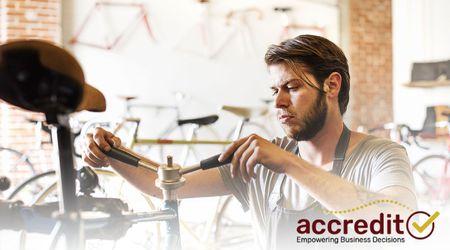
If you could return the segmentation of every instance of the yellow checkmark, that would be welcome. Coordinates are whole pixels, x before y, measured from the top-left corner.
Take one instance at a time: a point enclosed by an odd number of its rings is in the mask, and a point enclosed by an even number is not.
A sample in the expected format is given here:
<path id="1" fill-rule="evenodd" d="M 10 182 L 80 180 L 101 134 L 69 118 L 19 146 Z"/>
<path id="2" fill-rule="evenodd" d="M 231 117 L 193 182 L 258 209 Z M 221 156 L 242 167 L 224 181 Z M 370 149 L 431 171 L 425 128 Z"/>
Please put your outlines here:
<path id="1" fill-rule="evenodd" d="M 440 214 L 437 210 L 432 216 L 428 218 L 422 226 L 420 226 L 415 222 L 412 223 L 413 227 L 420 233 L 421 233 L 437 218 Z"/>

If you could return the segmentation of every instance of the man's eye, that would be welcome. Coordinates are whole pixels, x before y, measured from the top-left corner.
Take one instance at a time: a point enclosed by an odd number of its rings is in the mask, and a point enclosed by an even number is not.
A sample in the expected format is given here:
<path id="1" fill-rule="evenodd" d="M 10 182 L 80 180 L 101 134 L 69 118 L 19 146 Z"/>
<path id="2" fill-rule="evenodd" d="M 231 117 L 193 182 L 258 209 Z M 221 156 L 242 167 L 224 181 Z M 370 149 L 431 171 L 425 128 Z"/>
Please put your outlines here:
<path id="1" fill-rule="evenodd" d="M 296 86 L 287 86 L 287 89 L 290 91 L 295 91 L 300 87 Z"/>
<path id="2" fill-rule="evenodd" d="M 278 90 L 276 89 L 272 89 L 272 96 L 275 96 L 278 92 Z"/>

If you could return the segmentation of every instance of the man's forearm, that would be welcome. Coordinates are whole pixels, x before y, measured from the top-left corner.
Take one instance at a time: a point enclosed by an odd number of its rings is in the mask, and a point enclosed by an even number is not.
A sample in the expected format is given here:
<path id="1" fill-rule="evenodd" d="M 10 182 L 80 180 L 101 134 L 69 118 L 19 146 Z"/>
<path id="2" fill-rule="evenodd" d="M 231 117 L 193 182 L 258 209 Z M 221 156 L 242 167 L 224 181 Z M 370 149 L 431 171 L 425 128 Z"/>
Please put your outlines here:
<path id="1" fill-rule="evenodd" d="M 360 186 L 354 184 L 346 180 L 314 166 L 299 158 L 291 158 L 288 163 L 287 174 L 294 180 L 307 192 L 314 198 L 320 202 L 328 211 L 341 211 L 355 208 L 373 201 L 380 200 L 390 200 L 394 199 L 409 206 L 414 206 L 414 201 L 406 199 L 401 201 L 396 197 L 390 196 L 385 194 L 372 192 Z M 375 215 L 383 211 L 388 211 L 394 207 L 391 204 L 379 203 L 376 205 L 369 206 L 363 209 L 348 214 L 349 217 L 361 216 L 365 217 Z M 345 214 L 340 217 L 347 217 Z"/>

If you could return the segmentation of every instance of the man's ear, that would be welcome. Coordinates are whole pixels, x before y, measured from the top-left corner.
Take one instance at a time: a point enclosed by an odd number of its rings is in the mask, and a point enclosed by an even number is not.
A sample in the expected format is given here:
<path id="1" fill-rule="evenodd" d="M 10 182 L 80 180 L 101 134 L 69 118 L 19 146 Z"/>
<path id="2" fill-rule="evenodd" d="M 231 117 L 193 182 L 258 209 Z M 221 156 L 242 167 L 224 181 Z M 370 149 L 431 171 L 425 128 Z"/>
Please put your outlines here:
<path id="1" fill-rule="evenodd" d="M 342 79 L 341 75 L 337 72 L 332 72 L 326 80 L 325 80 L 323 88 L 323 89 L 329 97 L 338 96 L 339 92 L 341 87 Z"/>

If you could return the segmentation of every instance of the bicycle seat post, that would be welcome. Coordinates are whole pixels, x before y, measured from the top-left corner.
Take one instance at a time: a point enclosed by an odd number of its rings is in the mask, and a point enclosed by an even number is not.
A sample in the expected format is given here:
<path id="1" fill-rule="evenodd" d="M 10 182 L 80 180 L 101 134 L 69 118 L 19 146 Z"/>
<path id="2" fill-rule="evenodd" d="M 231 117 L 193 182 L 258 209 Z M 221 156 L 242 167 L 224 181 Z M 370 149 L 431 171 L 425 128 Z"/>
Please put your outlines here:
<path id="1" fill-rule="evenodd" d="M 58 167 L 56 170 L 58 178 L 59 196 L 59 213 L 57 216 L 62 227 L 54 227 L 55 236 L 59 234 L 55 232 L 60 230 L 65 236 L 67 249 L 73 250 L 84 249 L 84 237 L 80 232 L 83 228 L 80 219 L 80 214 L 78 208 L 78 202 L 76 196 L 76 188 L 75 183 L 76 175 L 74 166 L 73 153 L 72 136 L 69 123 L 69 115 L 46 114 L 47 120 L 51 125 L 53 141 L 56 142 L 54 149 L 54 154 Z M 56 243 L 59 237 L 56 237 L 52 239 Z"/>
<path id="2" fill-rule="evenodd" d="M 176 216 L 172 219 L 165 221 L 165 235 L 166 235 L 163 249 L 172 249 L 181 250 L 181 243 L 179 227 L 178 208 L 178 198 L 175 191 L 185 183 L 185 179 L 180 174 L 181 167 L 177 164 L 173 164 L 172 157 L 168 155 L 167 160 L 167 164 L 162 164 L 158 169 L 158 178 L 155 182 L 156 186 L 162 190 L 163 198 L 163 202 L 161 206 L 161 210 L 172 210 Z"/>

